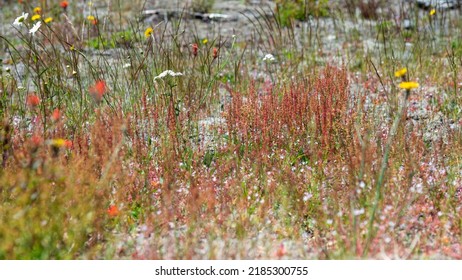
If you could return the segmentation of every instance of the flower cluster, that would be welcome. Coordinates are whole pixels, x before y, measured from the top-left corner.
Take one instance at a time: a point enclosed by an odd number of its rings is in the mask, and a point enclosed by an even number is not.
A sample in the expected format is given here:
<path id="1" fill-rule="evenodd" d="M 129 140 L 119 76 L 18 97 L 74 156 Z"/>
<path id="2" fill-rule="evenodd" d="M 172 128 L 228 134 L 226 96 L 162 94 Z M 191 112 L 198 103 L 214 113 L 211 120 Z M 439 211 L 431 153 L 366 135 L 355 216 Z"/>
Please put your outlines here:
<path id="1" fill-rule="evenodd" d="M 402 79 L 402 81 L 399 85 L 399 88 L 403 89 L 408 90 L 414 89 L 419 87 L 419 85 L 417 82 L 409 81 L 407 79 L 407 75 L 406 77 L 407 72 L 407 68 L 402 68 L 394 73 L 394 76 Z"/>
<path id="2" fill-rule="evenodd" d="M 271 54 L 266 54 L 264 58 L 263 57 L 263 61 L 275 61 L 275 57 Z"/>
<path id="3" fill-rule="evenodd" d="M 173 76 L 171 77 L 181 76 L 184 74 L 180 72 L 175 72 L 171 70 L 166 70 L 164 71 L 160 74 L 154 78 L 154 80 L 161 79 L 162 79 L 167 76 Z"/>

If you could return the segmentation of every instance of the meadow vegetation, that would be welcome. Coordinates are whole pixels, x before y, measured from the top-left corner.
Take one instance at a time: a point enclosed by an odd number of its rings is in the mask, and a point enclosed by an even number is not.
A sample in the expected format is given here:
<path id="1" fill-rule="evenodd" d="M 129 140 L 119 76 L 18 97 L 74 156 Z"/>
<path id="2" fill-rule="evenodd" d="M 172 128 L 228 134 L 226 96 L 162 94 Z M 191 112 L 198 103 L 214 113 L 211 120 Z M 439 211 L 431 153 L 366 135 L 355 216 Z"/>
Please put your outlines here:
<path id="1" fill-rule="evenodd" d="M 386 5 L 379 1 L 278 1 L 270 12 L 254 7 L 254 17 L 247 16 L 250 33 L 220 34 L 209 38 L 188 27 L 194 19 L 180 16 L 156 24 L 139 20 L 144 2 L 128 5 L 118 0 L 103 8 L 83 1 L 18 1 L 1 10 L 0 59 L 0 259 L 265 259 L 269 258 L 350 259 L 368 258 L 419 259 L 462 258 L 462 164 L 461 111 L 462 21 L 458 11 L 420 10 L 412 4 L 395 1 Z M 184 10 L 213 11 L 214 1 L 192 1 L 196 6 L 184 6 Z M 405 18 L 412 22 L 410 29 L 404 26 Z"/>

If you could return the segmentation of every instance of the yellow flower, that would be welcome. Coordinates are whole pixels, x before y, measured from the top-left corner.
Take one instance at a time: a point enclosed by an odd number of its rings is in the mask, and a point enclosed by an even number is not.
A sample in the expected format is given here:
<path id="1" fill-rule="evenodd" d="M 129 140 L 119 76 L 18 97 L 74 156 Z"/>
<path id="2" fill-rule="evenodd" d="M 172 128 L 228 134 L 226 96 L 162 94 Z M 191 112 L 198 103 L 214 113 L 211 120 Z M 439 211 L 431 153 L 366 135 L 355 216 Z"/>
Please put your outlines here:
<path id="1" fill-rule="evenodd" d="M 202 41 L 202 42 L 204 45 L 208 43 L 208 39 L 206 38 L 205 37 Z"/>
<path id="2" fill-rule="evenodd" d="M 35 7 L 33 10 L 34 13 L 36 14 L 40 14 L 42 11 L 41 7 Z"/>
<path id="3" fill-rule="evenodd" d="M 42 17 L 40 16 L 42 15 L 36 14 L 32 16 L 31 19 L 32 21 L 36 21 L 40 19 Z"/>
<path id="4" fill-rule="evenodd" d="M 87 19 L 92 25 L 96 25 L 98 24 L 98 20 L 95 16 L 91 15 L 89 15 L 88 17 L 87 15 Z"/>
<path id="5" fill-rule="evenodd" d="M 66 140 L 61 138 L 59 138 L 51 140 L 51 144 L 53 147 L 60 148 L 65 146 L 66 144 Z"/>
<path id="6" fill-rule="evenodd" d="M 432 16 L 436 14 L 436 9 L 432 9 L 431 11 L 430 9 L 429 15 Z"/>
<path id="7" fill-rule="evenodd" d="M 406 89 L 404 90 L 409 90 L 414 89 L 419 87 L 419 84 L 416 82 L 402 82 L 399 84 L 399 88 Z"/>
<path id="8" fill-rule="evenodd" d="M 45 23 L 49 23 L 53 21 L 53 18 L 51 17 L 47 17 L 44 21 Z"/>
<path id="9" fill-rule="evenodd" d="M 145 31 L 144 34 L 146 38 L 148 38 L 152 35 L 153 31 L 153 28 L 152 27 L 148 27 Z"/>
<path id="10" fill-rule="evenodd" d="M 407 68 L 403 68 L 395 72 L 395 77 L 400 77 L 404 76 L 407 72 Z"/>

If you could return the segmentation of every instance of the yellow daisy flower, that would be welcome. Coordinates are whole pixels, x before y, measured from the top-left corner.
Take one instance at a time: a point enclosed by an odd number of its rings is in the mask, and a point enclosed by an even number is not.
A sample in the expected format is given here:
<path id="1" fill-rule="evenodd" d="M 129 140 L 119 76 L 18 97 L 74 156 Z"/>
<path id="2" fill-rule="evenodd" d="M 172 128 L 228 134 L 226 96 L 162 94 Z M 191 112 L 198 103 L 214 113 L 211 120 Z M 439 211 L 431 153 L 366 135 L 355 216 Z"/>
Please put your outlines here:
<path id="1" fill-rule="evenodd" d="M 208 43 L 208 39 L 206 38 L 205 37 L 202 41 L 202 42 L 204 45 Z"/>
<path id="2" fill-rule="evenodd" d="M 51 142 L 51 144 L 53 147 L 60 148 L 65 146 L 66 144 L 66 140 L 65 140 L 61 138 L 56 138 L 58 139 L 53 139 Z"/>
<path id="3" fill-rule="evenodd" d="M 87 20 L 92 21 L 94 21 L 96 19 L 93 15 L 89 15 L 88 17 L 87 15 Z"/>
<path id="4" fill-rule="evenodd" d="M 48 17 L 45 19 L 44 20 L 45 23 L 49 23 L 53 21 L 53 18 L 52 17 Z"/>
<path id="5" fill-rule="evenodd" d="M 432 9 L 431 11 L 430 9 L 429 15 L 432 16 L 436 14 L 436 9 Z"/>
<path id="6" fill-rule="evenodd" d="M 395 72 L 395 77 L 400 77 L 404 76 L 407 72 L 407 68 L 403 68 Z"/>
<path id="7" fill-rule="evenodd" d="M 146 38 L 148 38 L 152 35 L 153 31 L 153 28 L 152 27 L 148 27 L 145 31 L 144 34 Z"/>
<path id="8" fill-rule="evenodd" d="M 31 19 L 32 21 L 36 21 L 40 19 L 41 19 L 41 15 L 37 14 L 36 14 L 32 16 Z"/>
<path id="9" fill-rule="evenodd" d="M 414 89 L 419 87 L 419 84 L 416 82 L 402 82 L 399 84 L 399 88 L 406 89 L 404 90 L 409 90 Z"/>
<path id="10" fill-rule="evenodd" d="M 35 7 L 33 10 L 34 13 L 36 14 L 40 14 L 42 11 L 41 7 Z"/>

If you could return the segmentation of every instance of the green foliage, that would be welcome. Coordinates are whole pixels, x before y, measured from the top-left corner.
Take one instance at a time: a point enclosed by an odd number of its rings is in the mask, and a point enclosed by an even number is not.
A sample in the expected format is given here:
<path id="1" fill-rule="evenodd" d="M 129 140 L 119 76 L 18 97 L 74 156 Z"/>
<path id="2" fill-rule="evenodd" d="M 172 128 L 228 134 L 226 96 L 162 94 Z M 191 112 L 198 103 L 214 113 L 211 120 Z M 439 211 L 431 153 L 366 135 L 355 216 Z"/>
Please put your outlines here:
<path id="1" fill-rule="evenodd" d="M 462 57 L 462 39 L 458 38 L 452 40 L 451 45 L 451 55 L 452 55 L 458 59 L 460 60 Z"/>
<path id="2" fill-rule="evenodd" d="M 276 3 L 277 10 L 276 11 L 282 25 L 287 26 L 291 24 L 293 20 L 305 21 L 308 16 L 321 17 L 326 17 L 329 13 L 329 0 L 277 0 Z"/>
<path id="3" fill-rule="evenodd" d="M 117 32 L 111 34 L 109 38 L 102 36 L 94 37 L 87 40 L 87 45 L 92 48 L 98 50 L 111 48 L 126 47 L 131 47 L 137 40 L 134 33 L 130 30 L 125 31 Z"/>
<path id="4" fill-rule="evenodd" d="M 213 7 L 215 0 L 193 0 L 191 4 L 191 7 L 194 12 L 203 13 L 209 13 Z"/>
<path id="5" fill-rule="evenodd" d="M 91 244 L 90 240 L 95 241 L 100 238 L 101 223 L 104 219 L 104 205 L 101 205 L 101 193 L 96 192 L 95 186 L 77 184 L 62 177 L 63 173 L 58 177 L 46 179 L 42 176 L 34 175 L 32 171 L 28 174 L 20 174 L 25 177 L 18 177 L 16 182 L 8 181 L 8 176 L 0 176 L 0 214 L 0 259 L 73 259 L 81 257 L 91 257 L 87 255 L 97 243 Z"/>

